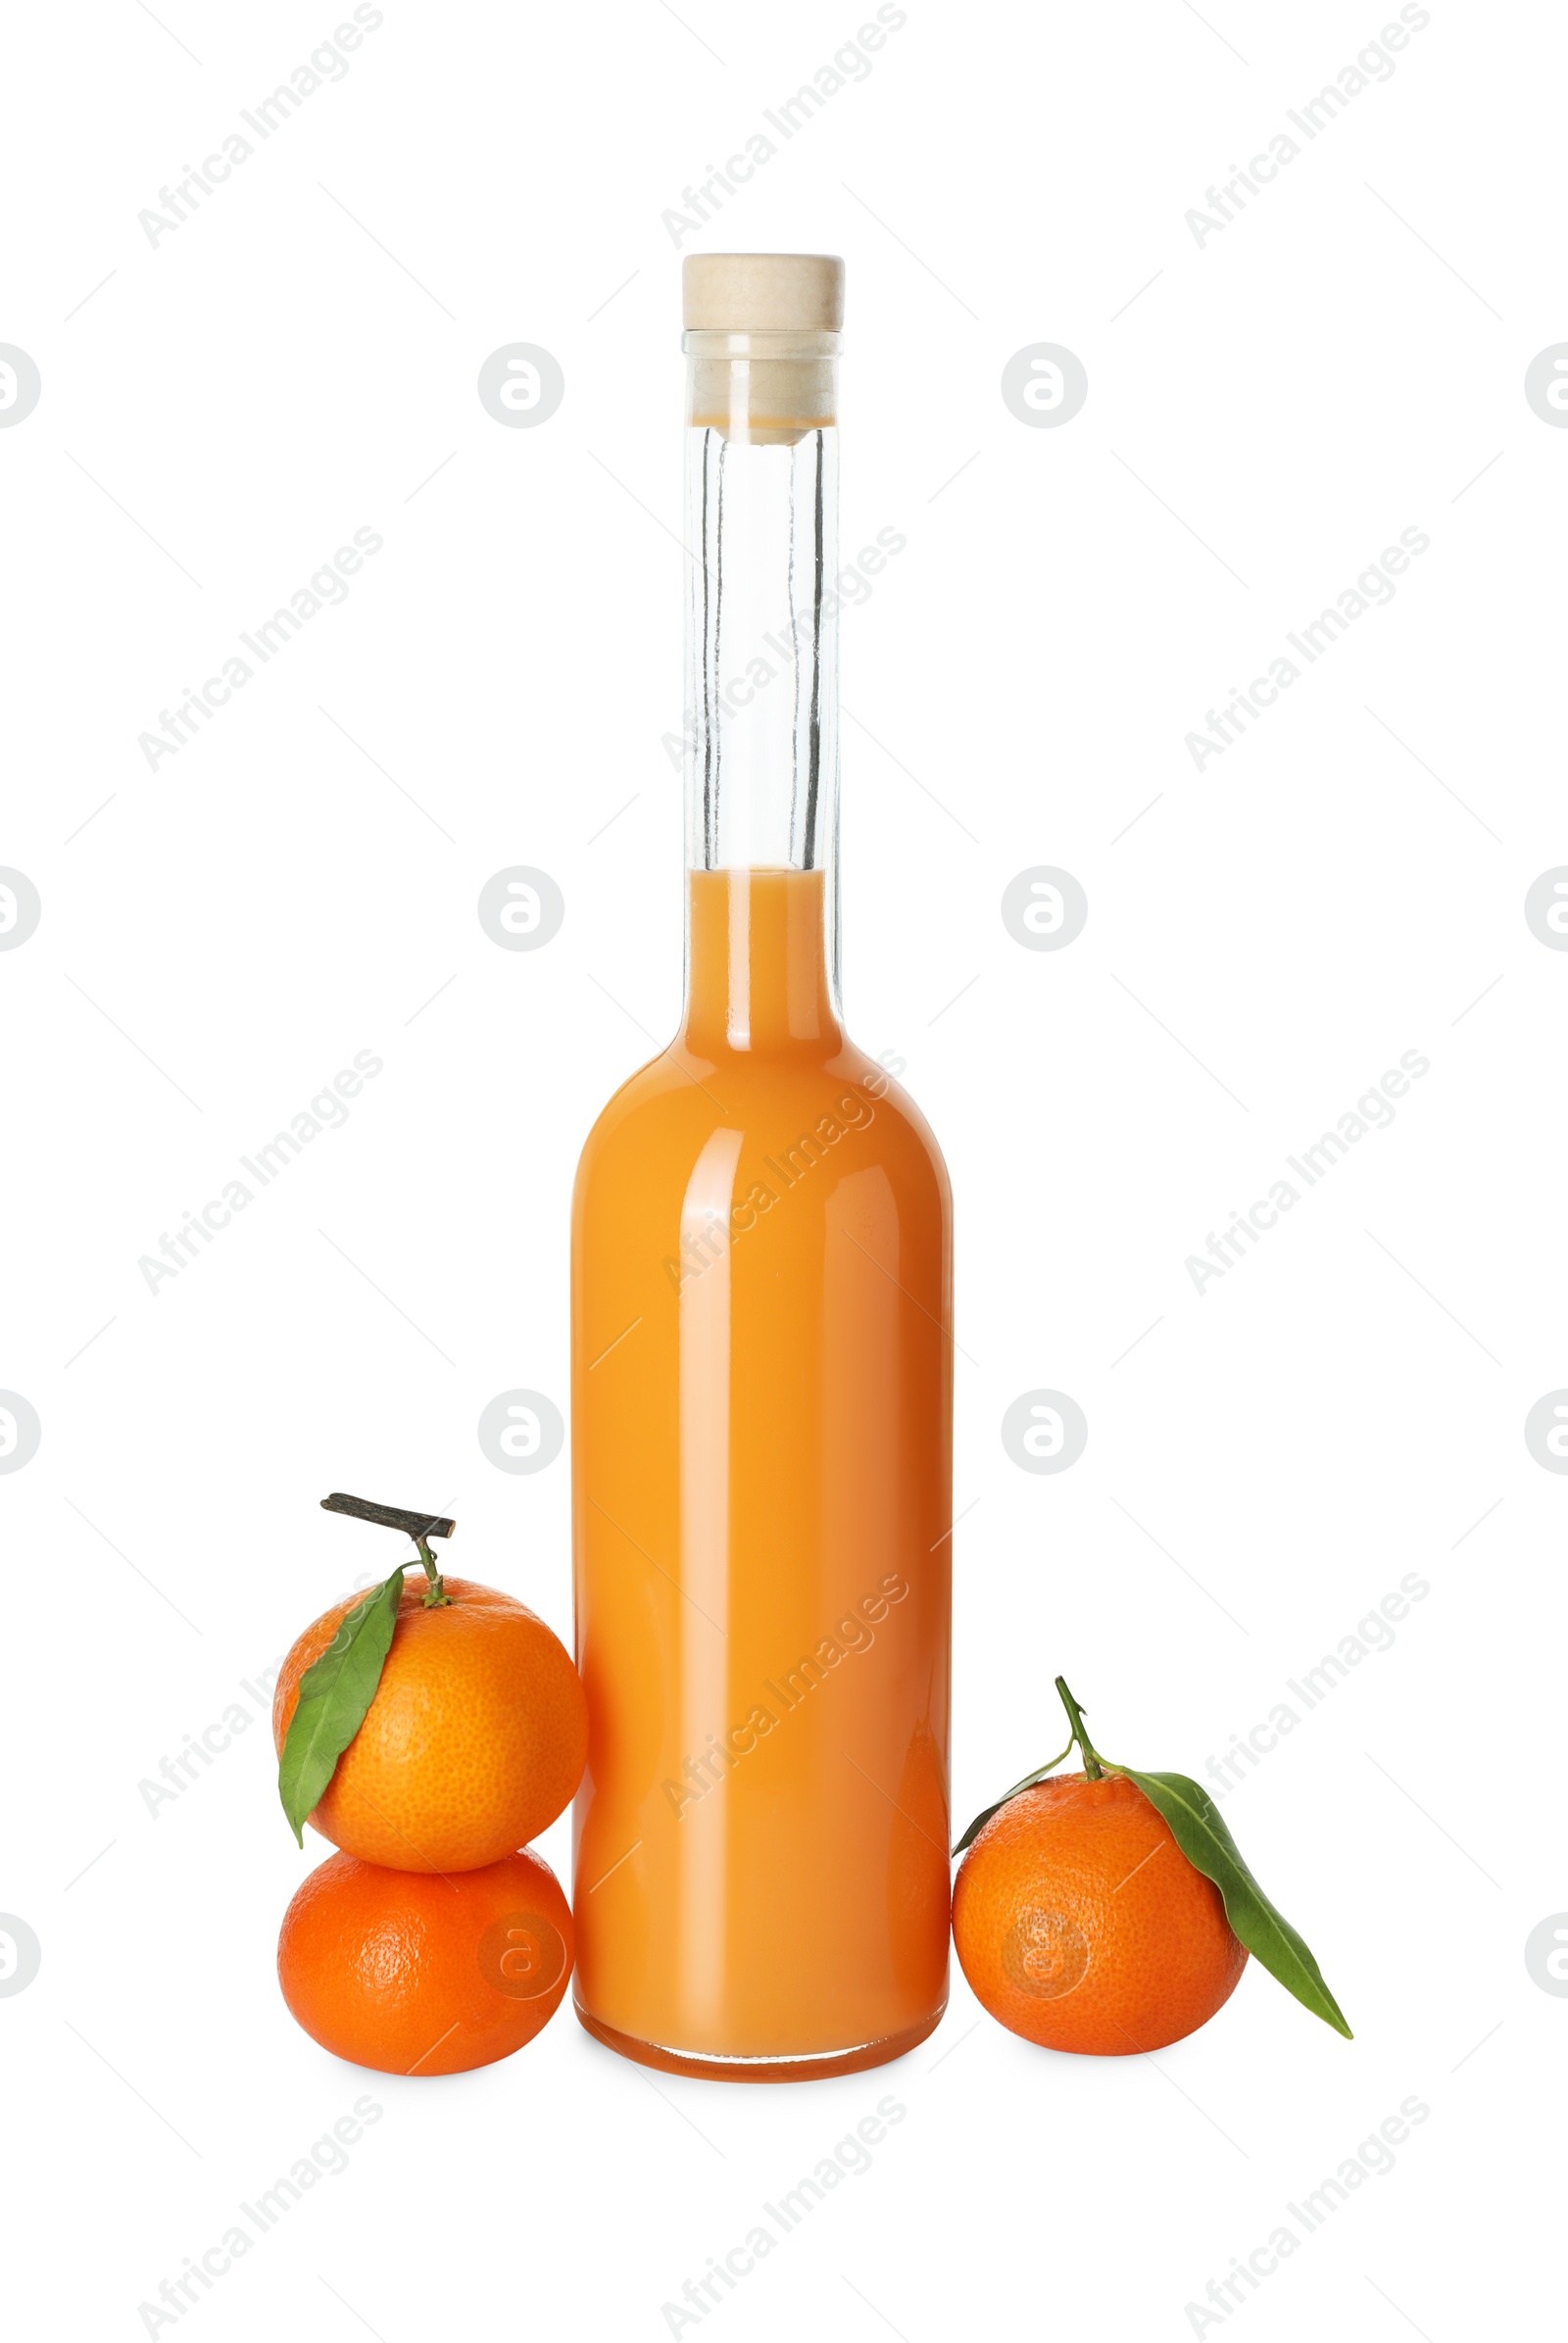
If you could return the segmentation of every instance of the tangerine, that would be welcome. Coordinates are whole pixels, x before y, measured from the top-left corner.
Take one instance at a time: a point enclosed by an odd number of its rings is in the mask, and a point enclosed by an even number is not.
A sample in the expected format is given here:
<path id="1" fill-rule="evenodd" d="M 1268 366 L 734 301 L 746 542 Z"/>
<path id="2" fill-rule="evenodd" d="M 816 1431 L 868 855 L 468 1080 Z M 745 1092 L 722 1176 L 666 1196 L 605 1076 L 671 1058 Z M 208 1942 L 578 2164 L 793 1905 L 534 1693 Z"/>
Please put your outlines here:
<path id="1" fill-rule="evenodd" d="M 351 1856 L 406 1872 L 454 1874 L 493 1864 L 536 1837 L 564 1810 L 582 1776 L 589 1741 L 586 1696 L 571 1658 L 551 1629 L 519 1600 L 485 1586 L 447 1576 L 445 1606 L 425 1607 L 425 1581 L 412 1576 L 404 1588 L 390 1647 L 371 1704 L 309 1820 L 319 1833 Z M 281 1754 L 303 1672 L 328 1647 L 344 1618 L 364 1597 L 353 1593 L 324 1613 L 295 1640 L 276 1684 L 272 1714 L 274 1743 Z"/>
<path id="2" fill-rule="evenodd" d="M 528 1848 L 486 1866 L 448 1877 L 390 1870 L 340 1851 L 322 1862 L 299 1887 L 283 1919 L 276 1960 L 282 1994 L 294 2019 L 325 2050 L 358 2065 L 388 2073 L 427 2075 L 468 2071 L 510 2056 L 540 2032 L 564 1996 L 574 1954 L 572 1918 L 565 1896 L 550 1868 Z"/>
<path id="3" fill-rule="evenodd" d="M 1055 1776 L 1004 1802 L 978 1832 L 959 1869 L 954 1895 L 953 1932 L 959 1963 L 980 2003 L 1005 2027 L 1042 2046 L 1081 2054 L 1118 2056 L 1157 2050 L 1193 2032 L 1214 2015 L 1234 1990 L 1249 1956 L 1229 1926 L 1220 1892 L 1184 1855 L 1167 1824 L 1136 1784 L 1119 1774 L 1091 1779 L 1083 1772 Z"/>

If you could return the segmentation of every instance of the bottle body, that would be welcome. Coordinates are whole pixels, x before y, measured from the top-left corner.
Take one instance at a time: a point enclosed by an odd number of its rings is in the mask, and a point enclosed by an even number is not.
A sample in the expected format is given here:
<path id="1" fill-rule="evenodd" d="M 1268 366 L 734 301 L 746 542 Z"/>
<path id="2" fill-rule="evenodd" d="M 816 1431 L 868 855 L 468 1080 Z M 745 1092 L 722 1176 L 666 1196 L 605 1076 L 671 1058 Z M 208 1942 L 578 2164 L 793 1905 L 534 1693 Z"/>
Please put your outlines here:
<path id="1" fill-rule="evenodd" d="M 951 1481 L 951 1202 L 941 1156 L 919 1113 L 843 1034 L 826 1003 L 824 889 L 819 872 L 692 872 L 692 989 L 683 1035 L 615 1096 L 591 1134 L 579 1167 L 573 1214 L 573 1464 L 578 1651 L 592 1715 L 590 1764 L 577 1810 L 577 2008 L 592 2031 L 657 2066 L 747 2076 L 843 2072 L 895 2055 L 930 2031 L 946 2003 L 949 1892 L 948 1745 Z M 739 968 L 750 1003 L 747 1047 L 724 1045 Z"/>

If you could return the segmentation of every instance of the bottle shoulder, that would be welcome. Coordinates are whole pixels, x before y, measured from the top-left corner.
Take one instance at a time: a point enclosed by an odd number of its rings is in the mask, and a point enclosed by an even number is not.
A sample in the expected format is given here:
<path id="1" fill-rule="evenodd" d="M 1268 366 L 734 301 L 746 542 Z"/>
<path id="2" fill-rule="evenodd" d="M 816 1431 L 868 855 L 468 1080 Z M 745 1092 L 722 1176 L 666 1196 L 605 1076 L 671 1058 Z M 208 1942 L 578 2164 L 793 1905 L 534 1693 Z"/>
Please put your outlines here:
<path id="1" fill-rule="evenodd" d="M 617 1188 L 628 1176 L 683 1175 L 722 1134 L 734 1135 L 741 1162 L 755 1157 L 788 1163 L 793 1149 L 809 1148 L 816 1160 L 878 1161 L 894 1180 L 932 1185 L 945 1210 L 950 1204 L 949 1180 L 940 1147 L 920 1108 L 880 1064 L 846 1039 L 831 1054 L 733 1052 L 714 1059 L 686 1052 L 678 1041 L 636 1071 L 612 1095 L 587 1135 L 579 1160 L 575 1189 L 581 1204 L 602 1179 Z M 845 1150 L 841 1143 L 852 1136 L 858 1144 Z"/>
<path id="2" fill-rule="evenodd" d="M 857 1078 L 875 1097 L 882 1111 L 905 1127 L 929 1159 L 945 1196 L 950 1194 L 949 1175 L 941 1147 L 933 1129 L 920 1106 L 879 1061 L 870 1059 L 857 1049 L 852 1052 L 862 1070 Z"/>

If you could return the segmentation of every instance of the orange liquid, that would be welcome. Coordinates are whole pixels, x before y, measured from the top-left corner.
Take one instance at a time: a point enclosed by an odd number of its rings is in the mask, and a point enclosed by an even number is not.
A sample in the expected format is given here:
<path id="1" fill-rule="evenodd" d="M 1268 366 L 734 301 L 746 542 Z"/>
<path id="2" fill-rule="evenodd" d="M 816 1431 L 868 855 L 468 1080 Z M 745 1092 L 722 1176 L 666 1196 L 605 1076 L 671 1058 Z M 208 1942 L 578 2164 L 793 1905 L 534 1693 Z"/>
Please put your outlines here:
<path id="1" fill-rule="evenodd" d="M 825 979 L 822 873 L 754 868 L 690 874 L 690 997 L 682 1034 L 611 1099 L 582 1151 L 573 1211 L 573 1480 L 577 1642 L 591 1712 L 591 1752 L 577 1810 L 575 1994 L 583 2023 L 612 2045 L 658 2067 L 751 2079 L 847 2072 L 896 2055 L 927 2034 L 945 2007 L 949 1918 L 948 1759 L 952 1373 L 950 1192 L 941 1156 L 919 1112 L 841 1032 Z"/>

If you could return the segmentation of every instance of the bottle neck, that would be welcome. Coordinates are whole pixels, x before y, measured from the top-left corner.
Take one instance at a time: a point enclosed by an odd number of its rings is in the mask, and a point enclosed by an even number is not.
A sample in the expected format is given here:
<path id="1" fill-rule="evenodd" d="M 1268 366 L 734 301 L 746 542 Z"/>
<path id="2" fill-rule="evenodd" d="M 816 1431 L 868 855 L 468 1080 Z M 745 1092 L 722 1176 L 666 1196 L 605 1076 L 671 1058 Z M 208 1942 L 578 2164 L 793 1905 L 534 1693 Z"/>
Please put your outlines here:
<path id="1" fill-rule="evenodd" d="M 687 536 L 688 547 L 686 784 L 689 891 L 687 1029 L 731 1049 L 787 1047 L 838 1036 L 838 946 L 837 459 L 836 336 L 704 332 L 688 333 Z"/>
<path id="2" fill-rule="evenodd" d="M 822 1055 L 835 1053 L 844 1039 L 829 966 L 827 872 L 755 867 L 692 871 L 688 876 L 687 1000 L 683 1038 L 688 1048 L 709 1059 L 730 1051 Z"/>

